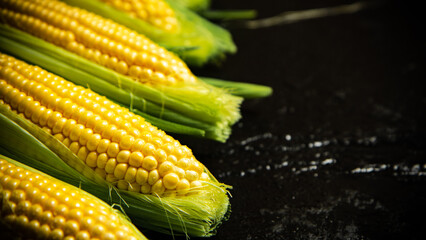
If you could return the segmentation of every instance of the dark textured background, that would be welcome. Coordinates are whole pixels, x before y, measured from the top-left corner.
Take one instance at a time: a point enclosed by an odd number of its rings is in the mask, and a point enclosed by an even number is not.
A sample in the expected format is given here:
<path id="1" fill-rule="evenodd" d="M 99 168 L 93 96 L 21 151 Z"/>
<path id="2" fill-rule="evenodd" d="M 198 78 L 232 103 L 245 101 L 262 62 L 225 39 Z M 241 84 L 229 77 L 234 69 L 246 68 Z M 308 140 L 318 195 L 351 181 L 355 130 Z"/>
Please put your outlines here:
<path id="1" fill-rule="evenodd" d="M 264 84 L 273 87 L 274 93 L 270 98 L 245 101 L 241 108 L 244 117 L 234 128 L 233 134 L 226 144 L 180 137 L 181 142 L 190 146 L 199 160 L 203 162 L 219 180 L 233 186 L 232 217 L 220 227 L 215 239 L 424 239 L 426 223 L 426 130 L 425 41 L 421 33 L 424 29 L 420 22 L 422 14 L 421 7 L 399 1 L 382 1 L 374 7 L 352 14 L 341 15 L 258 29 L 247 29 L 229 25 L 239 50 L 237 54 L 229 57 L 220 67 L 208 67 L 194 71 L 199 75 Z M 334 6 L 354 1 L 333 1 L 213 0 L 215 9 L 257 9 L 260 18 L 273 16 L 282 12 Z M 173 239 L 164 235 L 146 233 L 153 239 Z"/>

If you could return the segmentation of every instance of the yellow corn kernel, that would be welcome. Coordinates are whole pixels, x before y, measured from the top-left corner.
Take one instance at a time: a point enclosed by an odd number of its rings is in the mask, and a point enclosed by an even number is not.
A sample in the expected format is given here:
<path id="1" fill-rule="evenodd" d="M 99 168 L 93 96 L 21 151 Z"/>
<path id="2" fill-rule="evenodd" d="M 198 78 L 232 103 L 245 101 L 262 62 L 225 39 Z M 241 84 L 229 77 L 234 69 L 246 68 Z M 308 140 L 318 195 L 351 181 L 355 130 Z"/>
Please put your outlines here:
<path id="1" fill-rule="evenodd" d="M 147 182 L 149 174 L 147 171 L 141 168 L 138 168 L 136 175 L 136 182 L 141 185 L 145 184 Z"/>
<path id="2" fill-rule="evenodd" d="M 185 170 L 181 169 L 183 168 L 176 167 L 175 166 L 174 171 L 179 177 L 181 179 L 185 178 Z"/>
<path id="3" fill-rule="evenodd" d="M 88 138 L 86 146 L 87 147 L 89 151 L 96 151 L 98 147 L 101 140 L 101 136 L 98 134 L 93 134 Z"/>
<path id="4" fill-rule="evenodd" d="M 147 170 L 149 171 L 154 169 L 156 168 L 158 164 L 156 159 L 152 156 L 148 156 L 144 158 L 142 163 L 142 167 Z"/>
<path id="5" fill-rule="evenodd" d="M 153 126 L 140 117 L 83 87 L 76 86 L 59 77 L 33 66 L 0 53 L 0 104 L 4 105 L 19 114 L 26 113 L 26 118 L 59 140 L 87 165 L 103 178 L 114 184 L 118 184 L 120 179 L 128 183 L 119 182 L 120 188 L 127 190 L 131 184 L 136 183 L 131 190 L 160 195 L 166 190 L 178 191 L 180 195 L 190 190 L 191 184 L 197 187 L 195 181 L 205 181 L 209 179 L 203 175 L 204 166 L 196 160 L 189 149 Z"/>
<path id="6" fill-rule="evenodd" d="M 107 153 L 109 157 L 113 157 L 115 158 L 118 154 L 120 149 L 118 144 L 114 142 L 113 142 L 109 144 L 107 151 Z"/>
<path id="7" fill-rule="evenodd" d="M 149 140 L 145 140 L 148 142 L 143 146 L 141 151 L 144 156 L 148 156 L 153 154 L 156 149 L 154 145 L 150 143 L 149 144 Z"/>
<path id="8" fill-rule="evenodd" d="M 185 173 L 186 180 L 187 178 L 190 181 L 194 181 L 198 179 L 199 178 L 199 174 L 196 172 L 192 170 L 187 170 Z"/>
<path id="9" fill-rule="evenodd" d="M 190 165 L 190 159 L 186 158 L 181 158 L 181 159 L 177 161 L 177 166 L 183 169 L 187 169 Z"/>
<path id="10" fill-rule="evenodd" d="M 114 176 L 118 179 L 123 179 L 126 173 L 128 168 L 128 164 L 124 163 L 121 163 L 117 164 L 117 165 L 114 170 Z"/>
<path id="11" fill-rule="evenodd" d="M 0 196 L 2 196 L 2 206 L 0 220 L 18 235 L 24 238 L 61 239 L 65 237 L 69 239 L 90 239 L 91 233 L 95 236 L 98 228 L 105 231 L 98 234 L 98 237 L 110 237 L 112 239 L 124 237 L 124 239 L 140 239 L 145 237 L 133 227 L 129 227 L 131 223 L 124 218 L 119 216 L 115 210 L 99 199 L 89 194 L 78 188 L 67 184 L 49 176 L 40 174 L 29 168 L 20 167 L 11 162 L 0 157 Z M 93 221 L 91 216 L 96 216 L 96 219 L 101 219 L 105 221 Z M 34 198 L 38 195 L 43 197 Z"/>
<path id="12" fill-rule="evenodd" d="M 177 174 L 175 173 L 169 173 L 163 177 L 163 183 L 166 189 L 170 189 L 171 190 L 175 189 L 179 181 L 179 178 Z"/>
<path id="13" fill-rule="evenodd" d="M 124 180 L 118 180 L 117 185 L 118 188 L 120 189 L 127 190 L 129 187 L 129 182 L 128 182 Z"/>
<path id="14" fill-rule="evenodd" d="M 120 142 L 120 148 L 122 149 L 129 150 L 135 141 L 135 138 L 133 136 L 126 134 L 127 135 L 123 136 Z"/>
<path id="15" fill-rule="evenodd" d="M 200 177 L 200 180 L 203 181 L 209 181 L 210 179 L 209 175 L 207 173 L 203 172 Z"/>
<path id="16" fill-rule="evenodd" d="M 146 194 L 151 192 L 151 185 L 147 183 L 146 183 L 142 185 L 141 188 L 141 193 L 145 193 Z"/>
<path id="17" fill-rule="evenodd" d="M 117 162 L 122 163 L 128 163 L 129 161 L 129 157 L 130 159 L 131 152 L 127 150 L 124 150 L 120 151 L 117 155 Z"/>
<path id="18" fill-rule="evenodd" d="M 105 171 L 108 173 L 114 173 L 114 171 L 117 165 L 117 162 L 115 158 L 109 158 L 106 163 L 105 167 Z"/>
<path id="19" fill-rule="evenodd" d="M 178 196 L 179 195 L 184 195 L 188 193 L 190 188 L 190 184 L 188 180 L 186 179 L 181 179 L 177 185 L 176 188 Z"/>
<path id="20" fill-rule="evenodd" d="M 143 161 L 143 157 L 142 153 L 138 152 L 132 152 L 130 155 L 129 160 L 129 164 L 134 167 L 139 167 L 141 166 Z"/>
<path id="21" fill-rule="evenodd" d="M 125 174 L 124 180 L 130 183 L 131 183 L 135 182 L 136 178 L 137 170 L 137 168 L 133 167 L 128 167 L 128 168 Z"/>
<path id="22" fill-rule="evenodd" d="M 77 155 L 80 149 L 80 146 L 78 142 L 71 142 L 70 146 L 69 147 L 69 148 L 73 153 Z"/>
<path id="23" fill-rule="evenodd" d="M 155 183 L 152 187 L 151 192 L 154 194 L 162 195 L 164 193 L 165 189 L 165 187 L 164 187 L 162 179 L 160 179 L 155 182 Z"/>
<path id="24" fill-rule="evenodd" d="M 149 172 L 148 177 L 148 182 L 150 185 L 154 185 L 160 178 L 159 174 L 157 170 L 153 170 Z"/>
<path id="25" fill-rule="evenodd" d="M 161 148 L 157 148 L 154 155 L 155 155 L 155 157 L 159 163 L 162 163 L 167 160 L 167 156 L 168 157 L 166 152 L 162 149 Z M 158 147 L 162 146 L 160 145 L 158 146 L 156 147 Z"/>
<path id="26" fill-rule="evenodd" d="M 202 183 L 200 181 L 196 180 L 194 181 L 192 181 L 191 184 L 191 189 L 199 190 L 202 186 Z"/>
<path id="27" fill-rule="evenodd" d="M 101 139 L 98 144 L 96 151 L 99 153 L 106 153 L 108 148 L 110 144 L 110 141 L 107 139 Z"/>
<path id="28" fill-rule="evenodd" d="M 85 161 L 89 153 L 89 152 L 85 146 L 84 146 L 80 147 L 80 148 L 77 153 L 77 156 L 83 161 Z"/>
<path id="29" fill-rule="evenodd" d="M 88 165 L 88 166 L 93 168 L 97 167 L 97 162 L 98 156 L 97 152 L 90 152 L 87 156 L 85 160 L 86 165 Z"/>
<path id="30" fill-rule="evenodd" d="M 106 167 L 108 159 L 108 157 L 106 153 L 102 153 L 97 156 L 96 165 L 99 168 L 104 169 Z"/>
<path id="31" fill-rule="evenodd" d="M 167 161 L 162 163 L 161 163 L 159 167 L 158 171 L 160 175 L 161 176 L 163 177 L 168 173 L 173 171 L 175 167 L 172 162 Z"/>

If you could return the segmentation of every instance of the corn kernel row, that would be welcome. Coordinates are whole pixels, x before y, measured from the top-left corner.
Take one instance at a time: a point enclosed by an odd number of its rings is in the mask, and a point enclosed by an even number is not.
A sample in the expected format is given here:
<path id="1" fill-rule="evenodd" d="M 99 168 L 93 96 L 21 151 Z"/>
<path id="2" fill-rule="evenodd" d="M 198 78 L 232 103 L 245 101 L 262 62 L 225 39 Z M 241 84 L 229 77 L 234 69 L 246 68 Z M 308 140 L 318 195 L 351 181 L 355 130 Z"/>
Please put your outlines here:
<path id="1" fill-rule="evenodd" d="M 107 3 L 113 7 L 122 11 L 126 12 L 132 16 L 146 21 L 155 26 L 161 29 L 168 31 L 174 31 L 177 27 L 177 20 L 174 13 L 173 9 L 164 1 L 160 0 L 100 0 Z"/>

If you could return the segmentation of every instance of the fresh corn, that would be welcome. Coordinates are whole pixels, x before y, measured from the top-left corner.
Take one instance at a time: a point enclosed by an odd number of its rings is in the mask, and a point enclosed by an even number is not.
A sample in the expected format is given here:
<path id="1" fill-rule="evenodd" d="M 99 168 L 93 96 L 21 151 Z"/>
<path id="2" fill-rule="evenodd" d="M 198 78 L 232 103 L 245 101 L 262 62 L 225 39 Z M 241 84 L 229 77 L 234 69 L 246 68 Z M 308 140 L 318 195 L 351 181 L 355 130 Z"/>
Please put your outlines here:
<path id="1" fill-rule="evenodd" d="M 0 95 L 1 103 L 9 105 L 11 109 L 24 116 L 59 140 L 84 162 L 101 176 L 121 189 L 138 192 L 163 195 L 165 191 L 185 195 L 192 189 L 196 189 L 202 186 L 201 181 L 207 181 L 209 178 L 203 165 L 196 160 L 190 149 L 147 122 L 141 117 L 132 113 L 85 88 L 76 86 L 35 66 L 32 66 L 1 53 L 0 58 Z"/>
<path id="2" fill-rule="evenodd" d="M 61 47 L 90 60 L 143 83 L 174 85 L 178 83 L 192 83 L 197 81 L 195 77 L 187 67 L 179 58 L 153 43 L 149 39 L 111 21 L 81 9 L 69 6 L 62 2 L 46 0 L 5 0 L 1 9 L 2 20 L 6 23 Z"/>
<path id="3" fill-rule="evenodd" d="M 168 25 L 163 23 L 162 28 L 136 15 L 128 12 L 137 11 L 136 6 L 147 0 L 133 0 L 139 4 L 128 5 L 131 10 L 124 10 L 120 7 L 105 3 L 106 0 L 61 0 L 71 5 L 79 7 L 103 16 L 130 28 L 141 34 L 145 35 L 157 43 L 176 53 L 189 64 L 195 66 L 201 66 L 207 63 L 216 63 L 221 61 L 229 54 L 235 53 L 237 49 L 233 41 L 230 33 L 226 30 L 210 22 L 173 0 L 151 0 L 155 2 L 164 2 L 160 12 L 170 12 L 165 9 L 171 9 L 176 20 L 175 26 L 170 31 Z M 162 21 L 167 21 L 165 17 Z"/>
<path id="4" fill-rule="evenodd" d="M 5 225 L 18 236 L 37 239 L 91 239 L 95 238 L 102 239 L 146 239 L 126 218 L 104 202 L 80 189 L 65 183 L 5 157 L 0 154 L 0 223 Z"/>
<path id="5" fill-rule="evenodd" d="M 89 87 L 123 105 L 128 106 L 138 113 L 146 113 L 167 121 L 185 125 L 192 133 L 223 142 L 229 137 L 231 127 L 240 117 L 239 106 L 243 98 L 233 96 L 223 89 L 217 88 L 197 79 L 178 57 L 153 43 L 145 37 L 120 25 L 83 10 L 52 0 L 19 0 L 15 1 L 7 0 L 0 7 L 0 21 L 7 24 L 0 24 L 0 50 L 41 66 L 78 84 Z"/>
<path id="6" fill-rule="evenodd" d="M 86 89 L 74 85 L 38 67 L 30 66 L 9 56 L 2 54 L 0 60 L 0 140 L 0 153 L 15 158 L 28 165 L 91 193 L 108 203 L 120 205 L 135 224 L 144 228 L 171 234 L 178 233 L 190 236 L 210 236 L 215 233 L 215 229 L 228 217 L 230 207 L 227 192 L 228 186 L 219 183 L 202 164 L 195 159 L 190 149 L 165 134 L 129 111 Z"/>

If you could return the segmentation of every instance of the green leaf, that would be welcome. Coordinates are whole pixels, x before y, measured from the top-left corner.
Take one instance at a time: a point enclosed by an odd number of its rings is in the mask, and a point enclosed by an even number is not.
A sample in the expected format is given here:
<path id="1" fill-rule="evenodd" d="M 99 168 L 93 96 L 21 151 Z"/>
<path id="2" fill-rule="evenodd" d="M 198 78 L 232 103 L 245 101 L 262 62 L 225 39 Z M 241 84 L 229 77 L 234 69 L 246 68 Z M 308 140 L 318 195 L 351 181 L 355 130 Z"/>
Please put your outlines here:
<path id="1" fill-rule="evenodd" d="M 233 20 L 243 20 L 252 19 L 256 17 L 257 15 L 257 11 L 255 10 L 205 10 L 200 12 L 200 16 L 201 15 L 206 18 L 214 20 L 220 20 L 224 21 Z"/>
<path id="2" fill-rule="evenodd" d="M 211 1 L 209 0 L 173 0 L 176 2 L 187 8 L 193 10 L 191 11 L 196 11 L 196 12 L 205 10 L 209 8 L 211 3 Z"/>
<path id="3" fill-rule="evenodd" d="M 211 85 L 221 88 L 225 89 L 232 94 L 238 96 L 248 99 L 251 98 L 258 98 L 267 97 L 271 95 L 273 91 L 271 87 L 263 85 L 249 83 L 239 82 L 226 81 L 218 79 L 203 77 L 199 77 L 199 79 Z"/>

